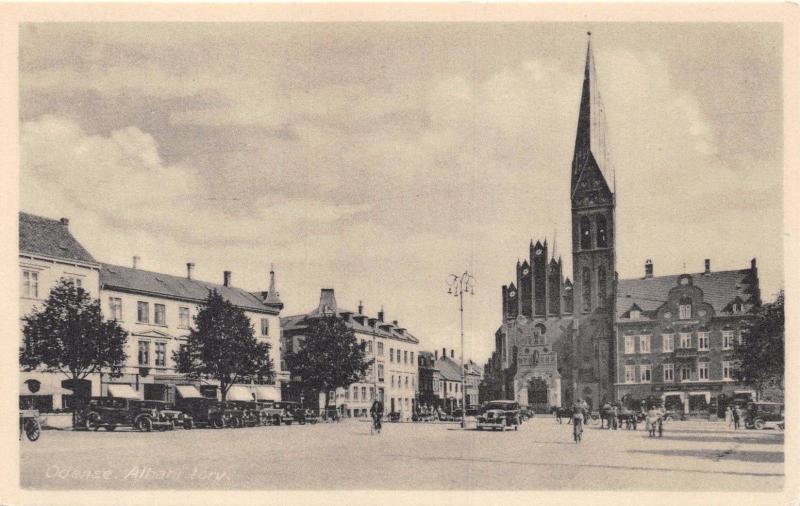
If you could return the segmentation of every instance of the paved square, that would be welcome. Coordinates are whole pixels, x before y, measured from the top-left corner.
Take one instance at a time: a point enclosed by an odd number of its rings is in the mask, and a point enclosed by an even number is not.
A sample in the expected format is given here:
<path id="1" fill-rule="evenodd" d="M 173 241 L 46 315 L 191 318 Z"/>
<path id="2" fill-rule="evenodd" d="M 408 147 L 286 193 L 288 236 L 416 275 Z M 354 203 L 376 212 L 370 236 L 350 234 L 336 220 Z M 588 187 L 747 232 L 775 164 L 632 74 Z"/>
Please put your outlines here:
<path id="1" fill-rule="evenodd" d="M 156 488 L 263 489 L 460 489 L 545 490 L 550 489 L 772 491 L 781 490 L 784 480 L 783 432 L 773 430 L 733 432 L 719 422 L 669 422 L 662 439 L 650 439 L 645 431 L 601 430 L 596 424 L 586 427 L 582 444 L 572 442 L 570 425 L 559 425 L 552 417 L 542 416 L 524 423 L 517 432 L 495 432 L 463 431 L 453 424 L 386 424 L 384 434 L 371 436 L 368 423 L 354 420 L 333 424 L 214 430 L 207 429 L 179 430 L 165 433 L 48 431 L 35 443 L 21 442 L 21 486 L 39 489 L 151 489 Z"/>

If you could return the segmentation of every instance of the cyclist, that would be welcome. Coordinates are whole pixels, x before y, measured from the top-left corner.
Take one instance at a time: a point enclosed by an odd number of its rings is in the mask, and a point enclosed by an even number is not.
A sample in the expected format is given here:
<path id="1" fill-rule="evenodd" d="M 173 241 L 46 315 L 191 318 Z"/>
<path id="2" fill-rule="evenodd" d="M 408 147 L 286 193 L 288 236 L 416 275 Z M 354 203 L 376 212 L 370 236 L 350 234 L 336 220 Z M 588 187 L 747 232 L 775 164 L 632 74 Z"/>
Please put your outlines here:
<path id="1" fill-rule="evenodd" d="M 381 420 L 383 413 L 384 408 L 382 402 L 376 398 L 373 403 L 370 409 L 370 415 L 373 421 L 372 429 L 380 433 L 381 429 Z"/>

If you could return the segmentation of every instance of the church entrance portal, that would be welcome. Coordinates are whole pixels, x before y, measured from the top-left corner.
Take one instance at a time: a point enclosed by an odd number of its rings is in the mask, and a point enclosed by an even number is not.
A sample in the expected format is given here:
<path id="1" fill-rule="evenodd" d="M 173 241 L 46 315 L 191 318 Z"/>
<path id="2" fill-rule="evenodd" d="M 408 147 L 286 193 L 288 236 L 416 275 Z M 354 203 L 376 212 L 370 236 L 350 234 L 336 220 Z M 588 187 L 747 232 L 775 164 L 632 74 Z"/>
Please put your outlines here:
<path id="1" fill-rule="evenodd" d="M 548 387 L 546 381 L 540 378 L 533 378 L 529 381 L 528 392 L 528 404 L 531 409 L 538 413 L 545 413 L 549 410 L 548 395 Z"/>

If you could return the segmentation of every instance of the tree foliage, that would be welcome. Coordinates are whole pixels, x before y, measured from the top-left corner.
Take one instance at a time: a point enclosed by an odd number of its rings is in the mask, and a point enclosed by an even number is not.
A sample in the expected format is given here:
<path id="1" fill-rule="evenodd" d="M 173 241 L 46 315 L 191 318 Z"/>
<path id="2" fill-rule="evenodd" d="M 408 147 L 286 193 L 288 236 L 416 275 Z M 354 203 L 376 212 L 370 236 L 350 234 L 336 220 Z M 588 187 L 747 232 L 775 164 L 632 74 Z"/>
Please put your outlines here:
<path id="1" fill-rule="evenodd" d="M 348 327 L 342 319 L 333 316 L 313 319 L 309 321 L 308 330 L 299 349 L 286 354 L 286 362 L 292 376 L 300 377 L 301 388 L 325 393 L 325 404 L 327 407 L 329 391 L 339 388 L 344 388 L 363 379 L 373 362 L 366 359 L 366 342 L 362 343 L 358 342 L 352 329 Z"/>
<path id="2" fill-rule="evenodd" d="M 25 341 L 24 349 L 20 352 L 19 361 L 24 370 L 31 370 L 40 367 L 49 372 L 60 372 L 72 380 L 84 379 L 90 374 L 107 370 L 112 374 L 118 374 L 126 359 L 125 346 L 128 334 L 115 320 L 105 321 L 102 315 L 99 300 L 92 300 L 89 293 L 69 280 L 63 280 L 51 290 L 41 310 L 35 310 L 24 318 L 23 334 Z"/>
<path id="3" fill-rule="evenodd" d="M 217 291 L 212 290 L 194 318 L 194 327 L 190 331 L 185 352 L 175 352 L 173 357 L 176 361 L 178 372 L 187 374 L 189 377 L 213 379 L 219 381 L 223 400 L 225 400 L 229 389 L 233 384 L 251 380 L 261 382 L 272 380 L 274 373 L 273 364 L 269 356 L 270 344 L 256 339 L 252 324 L 244 311 L 223 298 Z"/>
<path id="4" fill-rule="evenodd" d="M 783 391 L 784 367 L 784 294 L 782 290 L 774 302 L 763 305 L 743 336 L 742 341 L 736 345 L 734 351 L 737 364 L 736 379 L 750 385 L 754 386 L 758 391 L 762 391 L 766 388 L 778 388 Z"/>

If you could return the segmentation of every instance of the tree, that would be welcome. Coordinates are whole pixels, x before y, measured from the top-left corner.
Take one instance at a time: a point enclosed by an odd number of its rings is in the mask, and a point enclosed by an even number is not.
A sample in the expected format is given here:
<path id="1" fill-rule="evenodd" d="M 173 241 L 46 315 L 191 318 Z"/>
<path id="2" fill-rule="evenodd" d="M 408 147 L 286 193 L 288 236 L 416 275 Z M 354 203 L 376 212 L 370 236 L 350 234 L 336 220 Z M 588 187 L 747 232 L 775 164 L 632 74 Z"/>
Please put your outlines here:
<path id="1" fill-rule="evenodd" d="M 93 373 L 107 370 L 113 375 L 119 374 L 126 359 L 125 346 L 128 334 L 115 320 L 105 321 L 102 315 L 99 299 L 92 300 L 89 293 L 69 280 L 63 280 L 52 289 L 42 309 L 25 316 L 23 332 L 25 344 L 19 355 L 20 364 L 24 370 L 42 369 L 47 372 L 61 372 L 75 384 Z"/>
<path id="2" fill-rule="evenodd" d="M 204 378 L 217 380 L 220 384 L 223 402 L 231 386 L 242 381 L 256 380 L 260 382 L 272 380 L 274 372 L 272 362 L 269 356 L 270 344 L 256 340 L 253 327 L 245 312 L 225 299 L 214 289 L 209 294 L 194 319 L 194 327 L 190 331 L 185 352 L 174 352 L 173 357 L 177 365 L 178 372 L 184 373 L 193 378 Z"/>
<path id="3" fill-rule="evenodd" d="M 366 360 L 366 342 L 358 343 L 354 333 L 341 318 L 331 317 L 315 318 L 309 321 L 308 331 L 298 350 L 286 354 L 286 361 L 291 374 L 300 378 L 301 389 L 324 393 L 326 408 L 329 401 L 329 392 L 341 387 L 345 388 L 354 383 L 362 380 L 374 360 Z"/>
<path id="4" fill-rule="evenodd" d="M 756 316 L 743 336 L 741 343 L 737 344 L 734 349 L 734 355 L 738 366 L 735 372 L 736 379 L 752 386 L 760 393 L 766 388 L 778 388 L 782 393 L 784 385 L 784 292 L 781 291 L 774 302 L 761 306 Z"/>

